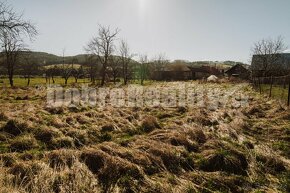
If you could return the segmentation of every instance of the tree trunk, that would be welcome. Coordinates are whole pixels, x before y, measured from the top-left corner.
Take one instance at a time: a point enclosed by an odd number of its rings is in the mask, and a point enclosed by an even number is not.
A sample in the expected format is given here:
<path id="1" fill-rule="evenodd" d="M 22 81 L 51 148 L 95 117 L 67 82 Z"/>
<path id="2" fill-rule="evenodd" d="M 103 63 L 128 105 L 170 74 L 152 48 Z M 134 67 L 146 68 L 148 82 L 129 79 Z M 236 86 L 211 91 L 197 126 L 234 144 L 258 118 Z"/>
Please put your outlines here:
<path id="1" fill-rule="evenodd" d="M 101 86 L 103 86 L 105 82 L 105 78 L 106 74 L 104 68 L 103 69 L 102 73 Z"/>
<path id="2" fill-rule="evenodd" d="M 28 76 L 27 86 L 31 85 L 30 84 L 30 76 Z"/>
<path id="3" fill-rule="evenodd" d="M 127 77 L 124 77 L 124 84 L 127 85 Z"/>
<path id="4" fill-rule="evenodd" d="M 8 72 L 8 76 L 10 85 L 12 88 L 14 86 L 13 77 L 13 68 L 11 64 L 10 66 L 9 62 L 7 68 Z"/>
<path id="5" fill-rule="evenodd" d="M 13 87 L 14 86 L 13 77 L 9 75 L 9 82 L 11 87 Z"/>

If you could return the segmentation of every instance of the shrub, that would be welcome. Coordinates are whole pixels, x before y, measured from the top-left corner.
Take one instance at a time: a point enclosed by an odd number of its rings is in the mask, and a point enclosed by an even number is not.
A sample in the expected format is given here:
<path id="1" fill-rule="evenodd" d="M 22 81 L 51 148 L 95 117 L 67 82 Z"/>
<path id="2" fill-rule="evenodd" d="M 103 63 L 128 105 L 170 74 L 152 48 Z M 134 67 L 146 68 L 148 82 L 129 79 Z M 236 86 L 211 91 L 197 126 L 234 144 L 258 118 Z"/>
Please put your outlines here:
<path id="1" fill-rule="evenodd" d="M 29 135 L 22 135 L 17 137 L 13 140 L 12 141 L 10 145 L 10 149 L 13 151 L 21 152 L 23 151 L 30 150 L 34 148 L 38 147 L 38 145 L 37 140 L 33 137 L 35 136 Z"/>

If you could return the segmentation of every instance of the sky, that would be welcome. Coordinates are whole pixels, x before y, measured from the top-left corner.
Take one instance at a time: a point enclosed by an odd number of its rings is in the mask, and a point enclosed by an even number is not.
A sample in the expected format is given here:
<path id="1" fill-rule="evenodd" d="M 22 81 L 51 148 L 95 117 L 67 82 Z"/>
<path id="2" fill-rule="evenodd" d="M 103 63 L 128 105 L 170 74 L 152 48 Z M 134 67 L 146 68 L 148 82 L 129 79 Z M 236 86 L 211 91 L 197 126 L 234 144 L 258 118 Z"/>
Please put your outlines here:
<path id="1" fill-rule="evenodd" d="M 284 37 L 285 44 L 290 48 L 290 0 L 174 0 L 7 0 L 6 2 L 12 5 L 16 11 L 23 13 L 23 17 L 36 24 L 39 34 L 33 42 L 28 44 L 33 51 L 42 51 L 62 56 L 63 49 L 65 49 L 65 55 L 73 55 L 85 53 L 84 47 L 92 37 L 97 35 L 98 24 L 120 29 L 117 42 L 123 39 L 128 42 L 131 52 L 137 55 L 146 54 L 150 59 L 162 53 L 170 60 L 181 59 L 191 61 L 209 60 L 216 61 L 234 60 L 249 63 L 251 56 L 251 50 L 253 43 L 264 38 L 275 38 L 280 35 Z"/>

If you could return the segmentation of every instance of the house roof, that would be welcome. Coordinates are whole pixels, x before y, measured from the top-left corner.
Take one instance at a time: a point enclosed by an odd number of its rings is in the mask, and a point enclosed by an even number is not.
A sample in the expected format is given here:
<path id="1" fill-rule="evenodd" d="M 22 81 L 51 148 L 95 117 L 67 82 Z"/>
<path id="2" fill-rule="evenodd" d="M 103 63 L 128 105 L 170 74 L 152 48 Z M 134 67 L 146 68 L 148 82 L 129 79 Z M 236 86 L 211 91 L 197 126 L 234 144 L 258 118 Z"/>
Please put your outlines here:
<path id="1" fill-rule="evenodd" d="M 241 70 L 245 71 L 249 71 L 245 66 L 239 63 L 235 65 L 229 69 L 224 72 L 226 73 L 230 73 L 238 69 Z"/>
<path id="2" fill-rule="evenodd" d="M 190 69 L 187 65 L 180 63 L 173 63 L 175 64 L 171 64 L 165 67 L 163 71 L 174 71 L 185 72 L 190 71 Z"/>
<path id="3" fill-rule="evenodd" d="M 264 70 L 263 67 L 263 59 L 269 60 L 271 63 L 271 56 L 280 56 L 273 62 L 272 67 L 276 67 L 286 69 L 290 69 L 290 53 L 279 53 L 281 54 L 271 55 L 270 54 L 264 55 L 253 55 L 251 67 L 254 70 Z M 268 59 L 266 58 L 269 57 Z"/>
<path id="4" fill-rule="evenodd" d="M 213 74 L 220 74 L 220 72 L 217 68 L 210 66 L 202 66 L 200 67 L 188 67 L 192 70 L 191 71 L 195 72 L 199 72 Z"/>

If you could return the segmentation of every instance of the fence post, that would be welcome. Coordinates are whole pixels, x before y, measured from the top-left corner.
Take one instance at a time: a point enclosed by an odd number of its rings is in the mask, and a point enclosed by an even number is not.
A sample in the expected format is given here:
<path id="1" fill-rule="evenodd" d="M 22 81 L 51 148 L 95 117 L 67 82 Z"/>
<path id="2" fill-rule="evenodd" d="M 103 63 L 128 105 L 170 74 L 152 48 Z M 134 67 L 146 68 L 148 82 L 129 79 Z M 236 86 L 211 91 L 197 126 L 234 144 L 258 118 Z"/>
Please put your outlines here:
<path id="1" fill-rule="evenodd" d="M 271 98 L 272 94 L 272 90 L 273 80 L 273 76 L 271 76 L 271 80 L 270 85 L 271 83 L 270 87 L 270 91 L 269 98 Z"/>
<path id="2" fill-rule="evenodd" d="M 258 77 L 258 82 L 260 94 L 262 93 L 261 86 L 260 77 Z"/>
<path id="3" fill-rule="evenodd" d="M 290 98 L 290 79 L 288 77 L 288 98 L 287 105 L 289 108 Z"/>

